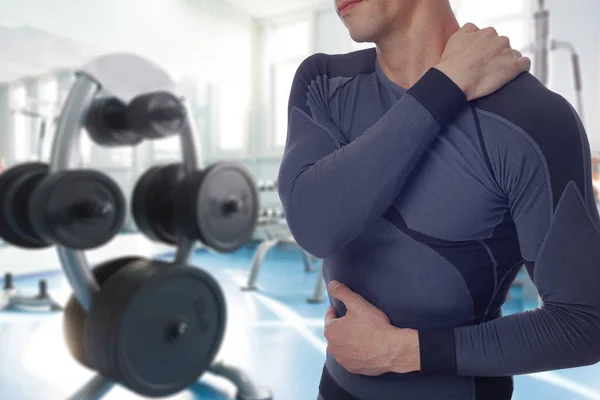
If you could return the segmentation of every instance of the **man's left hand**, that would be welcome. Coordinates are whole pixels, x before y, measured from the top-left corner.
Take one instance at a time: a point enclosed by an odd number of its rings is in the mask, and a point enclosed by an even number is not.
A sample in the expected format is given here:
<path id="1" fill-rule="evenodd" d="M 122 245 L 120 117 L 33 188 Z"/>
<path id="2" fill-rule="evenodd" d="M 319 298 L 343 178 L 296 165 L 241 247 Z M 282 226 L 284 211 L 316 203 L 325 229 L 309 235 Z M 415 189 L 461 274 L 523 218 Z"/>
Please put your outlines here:
<path id="1" fill-rule="evenodd" d="M 354 374 L 377 376 L 389 372 L 406 373 L 420 370 L 418 335 L 417 331 L 409 329 L 402 329 L 394 327 L 387 316 L 361 296 L 353 292 L 345 285 L 333 280 L 329 285 L 329 291 L 332 296 L 346 305 L 347 312 L 345 316 L 337 318 L 335 309 L 330 306 L 327 311 L 325 319 L 325 336 L 328 342 L 328 351 L 345 369 Z"/>

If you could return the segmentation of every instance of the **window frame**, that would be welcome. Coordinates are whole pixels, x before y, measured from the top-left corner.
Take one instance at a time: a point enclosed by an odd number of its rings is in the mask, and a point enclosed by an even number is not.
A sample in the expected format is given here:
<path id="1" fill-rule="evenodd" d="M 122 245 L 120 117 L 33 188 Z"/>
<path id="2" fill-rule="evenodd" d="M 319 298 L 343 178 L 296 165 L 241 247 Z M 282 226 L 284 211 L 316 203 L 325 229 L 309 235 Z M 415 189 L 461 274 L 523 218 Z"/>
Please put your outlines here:
<path id="1" fill-rule="evenodd" d="M 263 101 L 268 106 L 264 113 L 263 123 L 260 128 L 264 135 L 261 139 L 259 155 L 261 158 L 272 159 L 280 158 L 281 154 L 284 150 L 285 144 L 278 145 L 278 136 L 276 130 L 277 122 L 276 109 L 274 105 L 277 100 L 276 91 L 276 76 L 275 72 L 278 65 L 289 63 L 297 63 L 298 66 L 308 57 L 315 52 L 316 45 L 315 41 L 316 19 L 316 13 L 309 12 L 305 12 L 279 18 L 270 19 L 263 24 L 263 60 L 264 64 L 263 69 L 263 76 L 266 76 L 264 87 L 266 91 Z M 274 31 L 279 26 L 291 25 L 298 23 L 307 23 L 307 53 L 280 59 L 273 57 L 271 49 L 268 47 Z M 287 108 L 288 102 L 286 101 L 284 108 L 287 116 Z M 285 134 L 287 138 L 287 127 Z"/>

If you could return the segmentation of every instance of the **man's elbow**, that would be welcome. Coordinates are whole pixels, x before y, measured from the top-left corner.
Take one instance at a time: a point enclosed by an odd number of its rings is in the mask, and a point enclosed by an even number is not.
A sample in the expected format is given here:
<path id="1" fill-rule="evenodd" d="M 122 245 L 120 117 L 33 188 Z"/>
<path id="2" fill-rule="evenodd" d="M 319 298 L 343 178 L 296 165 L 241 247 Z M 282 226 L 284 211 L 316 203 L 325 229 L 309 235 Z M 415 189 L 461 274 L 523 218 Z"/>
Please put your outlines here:
<path id="1" fill-rule="evenodd" d="M 583 322 L 581 322 L 576 325 L 572 325 L 571 328 L 576 328 L 571 331 L 580 331 L 580 345 L 572 349 L 573 354 L 573 358 L 577 367 L 582 367 L 594 365 L 600 363 L 600 316 L 595 316 Z"/>
<path id="2" fill-rule="evenodd" d="M 328 258 L 337 252 L 341 248 L 340 239 L 336 237 L 336 235 L 323 229 L 316 224 L 311 224 L 306 221 L 299 221 L 296 224 L 293 218 L 288 218 L 288 226 L 293 237 L 300 247 L 307 252 L 317 258 L 322 259 Z"/>

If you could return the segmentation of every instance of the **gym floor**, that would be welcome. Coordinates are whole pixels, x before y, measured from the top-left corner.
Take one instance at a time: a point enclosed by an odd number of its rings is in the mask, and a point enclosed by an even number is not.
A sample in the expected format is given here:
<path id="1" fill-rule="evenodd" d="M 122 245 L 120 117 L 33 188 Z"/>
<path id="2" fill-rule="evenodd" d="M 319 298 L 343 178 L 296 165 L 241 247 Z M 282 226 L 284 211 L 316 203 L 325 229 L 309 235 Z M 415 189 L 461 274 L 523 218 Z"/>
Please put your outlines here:
<path id="1" fill-rule="evenodd" d="M 293 249 L 279 249 L 268 255 L 260 275 L 258 292 L 243 292 L 239 289 L 245 282 L 254 248 L 247 248 L 231 255 L 217 255 L 202 251 L 196 253 L 193 262 L 211 272 L 221 283 L 227 295 L 229 317 L 227 335 L 218 358 L 243 368 L 256 381 L 271 388 L 277 400 L 314 400 L 317 395 L 317 388 L 325 355 L 326 343 L 322 334 L 326 303 L 313 305 L 307 303 L 318 272 L 305 272 L 300 252 Z M 15 400 L 62 400 L 77 391 L 93 375 L 70 357 L 62 336 L 62 317 L 60 313 L 22 312 L 0 312 L 0 399 Z M 515 377 L 515 400 L 535 399 L 558 400 L 600 399 L 600 365 L 597 366 L 524 376 Z M 38 279 L 47 279 L 51 296 L 61 303 L 65 302 L 71 291 L 61 271 L 56 269 L 56 255 L 52 252 L 38 253 L 35 257 L 36 267 L 28 266 L 32 261 L 21 260 L 15 265 L 6 265 L 17 256 L 6 257 L 7 248 L 0 248 L 1 269 L 13 271 L 15 286 L 23 293 L 36 294 Z M 235 399 L 235 388 L 226 381 L 208 374 L 196 385 L 171 399 Z M 136 235 L 124 235 L 115 239 L 121 246 L 109 246 L 89 258 L 93 261 L 118 257 L 125 248 L 137 248 L 130 243 L 145 240 Z M 104 399 L 137 399 L 142 398 L 116 386 Z M 30 268 L 43 269 L 39 265 L 48 265 L 49 272 L 19 273 Z M 505 314 L 517 311 L 518 302 L 505 306 Z M 154 253 L 167 257 L 163 249 L 153 248 Z"/>

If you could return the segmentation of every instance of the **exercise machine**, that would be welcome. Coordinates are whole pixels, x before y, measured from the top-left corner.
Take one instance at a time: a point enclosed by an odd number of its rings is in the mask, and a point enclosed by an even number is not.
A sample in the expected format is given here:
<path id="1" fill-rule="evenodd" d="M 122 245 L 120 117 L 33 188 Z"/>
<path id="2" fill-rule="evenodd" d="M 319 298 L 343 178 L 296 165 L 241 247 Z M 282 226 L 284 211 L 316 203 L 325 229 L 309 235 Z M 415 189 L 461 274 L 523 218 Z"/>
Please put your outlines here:
<path id="1" fill-rule="evenodd" d="M 549 52 L 561 50 L 567 51 L 570 55 L 574 88 L 576 97 L 576 109 L 582 121 L 584 121 L 584 112 L 582 92 L 583 92 L 583 85 L 582 81 L 580 59 L 574 45 L 566 41 L 556 40 L 550 38 L 550 14 L 549 10 L 545 8 L 545 0 L 537 0 L 538 9 L 534 12 L 534 42 L 524 49 L 522 53 L 533 53 L 533 58 L 534 74 L 541 83 L 547 86 L 549 81 L 548 77 L 549 67 Z"/>
<path id="2" fill-rule="evenodd" d="M 265 238 L 259 245 L 255 251 L 251 263 L 246 284 L 240 288 L 243 291 L 254 291 L 258 290 L 257 282 L 263 264 L 266 257 L 271 250 L 284 246 L 290 245 L 299 248 L 298 244 L 289 232 L 283 210 L 275 208 L 264 208 L 260 213 L 261 218 L 257 226 L 264 228 Z M 320 303 L 324 301 L 325 295 L 325 284 L 322 273 L 322 265 L 319 265 L 318 272 L 312 294 L 307 300 L 310 303 Z M 305 272 L 307 273 L 314 272 L 314 265 L 318 260 L 313 256 L 300 248 Z M 277 184 L 271 184 L 267 183 L 259 186 L 259 191 L 270 191 L 275 190 Z"/>
<path id="3" fill-rule="evenodd" d="M 3 284 L 3 289 L 0 293 L 0 310 L 38 311 L 62 311 L 63 307 L 54 300 L 50 295 L 48 291 L 47 282 L 41 279 L 38 283 L 38 293 L 34 296 L 26 296 L 21 294 L 14 285 L 12 273 L 5 273 Z"/>

